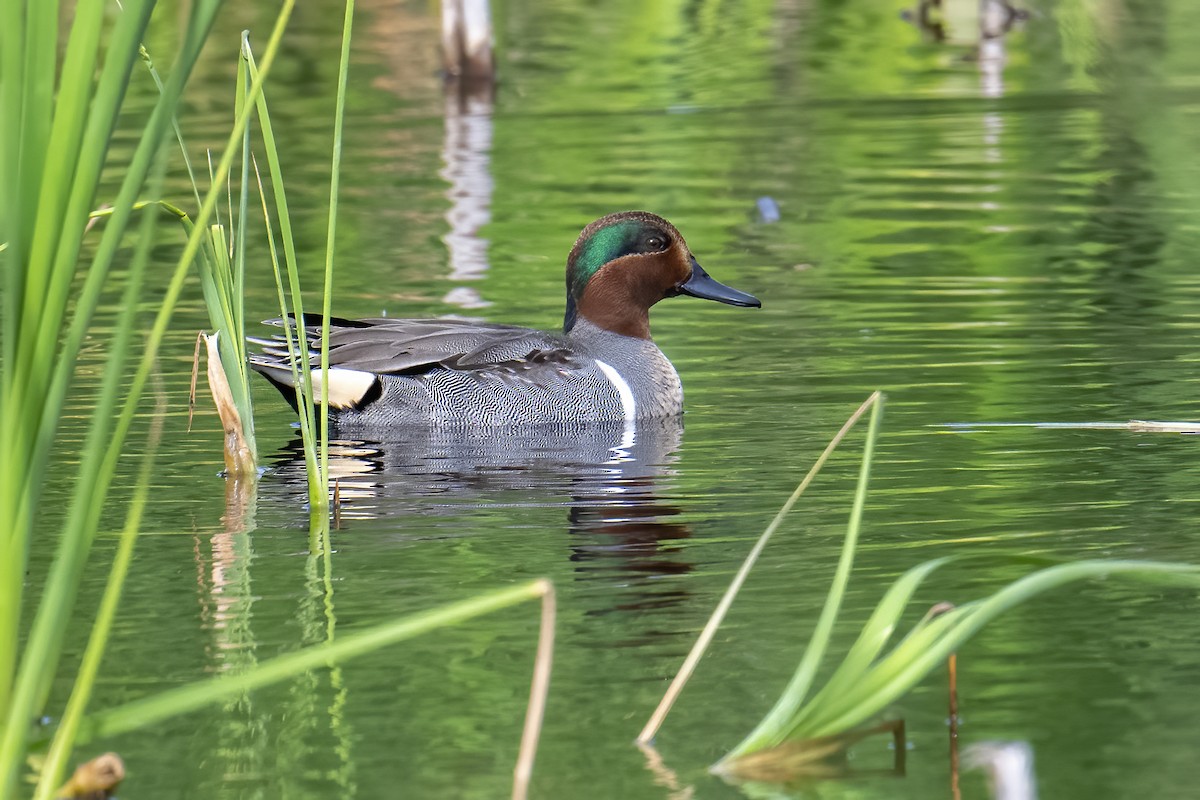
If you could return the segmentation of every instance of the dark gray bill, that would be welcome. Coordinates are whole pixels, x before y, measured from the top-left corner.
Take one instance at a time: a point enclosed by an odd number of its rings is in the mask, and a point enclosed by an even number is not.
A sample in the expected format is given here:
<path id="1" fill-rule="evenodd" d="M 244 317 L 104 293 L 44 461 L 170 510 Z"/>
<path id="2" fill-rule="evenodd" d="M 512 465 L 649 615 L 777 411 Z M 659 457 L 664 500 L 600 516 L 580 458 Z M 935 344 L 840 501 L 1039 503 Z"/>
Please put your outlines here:
<path id="1" fill-rule="evenodd" d="M 732 305 L 746 307 L 761 307 L 761 302 L 753 296 L 725 285 L 711 278 L 693 257 L 691 261 L 692 273 L 689 279 L 677 287 L 679 293 Z"/>

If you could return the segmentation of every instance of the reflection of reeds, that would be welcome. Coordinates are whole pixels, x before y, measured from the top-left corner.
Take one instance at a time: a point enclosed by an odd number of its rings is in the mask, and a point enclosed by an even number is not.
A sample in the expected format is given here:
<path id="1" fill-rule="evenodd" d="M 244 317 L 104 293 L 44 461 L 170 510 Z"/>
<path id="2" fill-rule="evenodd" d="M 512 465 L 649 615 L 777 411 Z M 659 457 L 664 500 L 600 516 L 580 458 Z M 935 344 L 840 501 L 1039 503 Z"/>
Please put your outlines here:
<path id="1" fill-rule="evenodd" d="M 832 635 L 853 565 L 883 398 L 876 392 L 854 414 L 759 539 L 689 655 L 672 686 L 637 741 L 643 744 L 651 740 L 764 545 L 839 439 L 869 407 L 872 411 L 856 492 L 838 566 L 808 646 L 792 678 L 776 705 L 747 737 L 713 767 L 714 772 L 741 779 L 751 775 L 777 781 L 808 775 L 865 735 L 886 730 L 897 733 L 894 722 L 862 729 L 923 679 L 996 616 L 1045 592 L 1080 580 L 1121 576 L 1155 584 L 1200 586 L 1200 567 L 1156 562 L 1113 560 L 1089 560 L 1054 565 L 1025 576 L 988 597 L 958 605 L 938 604 L 903 637 L 887 649 L 914 594 L 934 571 L 957 560 L 944 557 L 913 566 L 891 585 L 861 629 L 858 638 L 821 688 L 814 682 Z"/>
<path id="2" fill-rule="evenodd" d="M 529 706 L 518 759 L 517 782 L 527 777 L 533 762 L 549 680 L 554 622 L 554 591 L 548 580 L 537 579 L 387 622 L 265 661 L 242 673 L 222 675 L 124 704 L 89 716 L 80 727 L 80 741 L 116 735 L 241 695 L 246 692 L 354 658 L 420 635 L 531 600 L 541 601 L 543 612 Z"/>

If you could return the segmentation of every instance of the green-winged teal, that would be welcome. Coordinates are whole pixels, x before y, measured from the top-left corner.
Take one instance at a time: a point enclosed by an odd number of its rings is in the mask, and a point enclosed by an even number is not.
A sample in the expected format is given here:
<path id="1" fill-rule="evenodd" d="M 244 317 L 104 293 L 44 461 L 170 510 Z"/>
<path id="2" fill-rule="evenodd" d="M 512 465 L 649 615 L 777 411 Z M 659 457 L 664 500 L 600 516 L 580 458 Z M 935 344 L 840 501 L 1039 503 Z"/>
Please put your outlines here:
<path id="1" fill-rule="evenodd" d="M 489 425 L 631 420 L 676 415 L 682 412 L 682 387 L 676 370 L 650 338 L 649 308 L 663 298 L 684 294 L 737 306 L 760 307 L 757 298 L 714 281 L 698 264 L 680 233 L 667 220 L 649 213 L 631 211 L 608 215 L 586 226 L 570 252 L 566 266 L 567 303 L 562 335 L 513 326 L 449 319 L 331 319 L 329 350 L 329 402 L 337 425 L 368 429 L 422 423 Z M 294 406 L 296 393 L 285 345 L 277 336 L 251 357 L 251 366 L 274 384 Z M 316 397 L 320 398 L 319 325 L 308 325 Z"/>

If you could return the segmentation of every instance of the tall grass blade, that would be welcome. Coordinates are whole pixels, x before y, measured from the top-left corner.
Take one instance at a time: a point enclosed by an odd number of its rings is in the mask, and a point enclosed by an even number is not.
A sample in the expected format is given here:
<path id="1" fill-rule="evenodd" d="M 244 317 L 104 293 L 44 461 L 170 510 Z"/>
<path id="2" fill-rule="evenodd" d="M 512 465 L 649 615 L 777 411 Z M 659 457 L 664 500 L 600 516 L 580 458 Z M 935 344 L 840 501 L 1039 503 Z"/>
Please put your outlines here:
<path id="1" fill-rule="evenodd" d="M 1200 587 L 1200 567 L 1139 561 L 1095 560 L 1058 565 L 1035 572 L 1007 586 L 988 598 L 967 603 L 937 616 L 926 615 L 896 646 L 881 656 L 884 643 L 921 582 L 949 559 L 938 559 L 916 566 L 899 578 L 879 604 L 859 638 L 824 688 L 808 701 L 794 708 L 790 717 L 765 730 L 762 722 L 755 732 L 763 734 L 754 745 L 733 750 L 712 768 L 717 772 L 738 773 L 740 764 L 752 757 L 759 768 L 772 765 L 771 752 L 778 753 L 779 762 L 772 766 L 784 770 L 795 754 L 780 745 L 798 742 L 822 742 L 849 735 L 858 727 L 879 716 L 998 615 L 1045 592 L 1082 580 L 1104 577 L 1122 577 L 1158 585 Z"/>
<path id="2" fill-rule="evenodd" d="M 201 0 L 193 5 L 176 65 L 138 144 L 96 252 L 76 296 L 69 325 L 63 314 L 68 290 L 74 282 L 83 225 L 63 224 L 53 252 L 40 261 L 35 247 L 28 260 L 6 256 L 5 269 L 25 270 L 25 297 L 4 298 L 6 313 L 22 303 L 22 316 L 12 361 L 3 362 L 6 413 L 0 419 L 0 459 L 5 471 L 0 484 L 0 511 L 15 524 L 6 530 L 4 568 L 19 570 L 16 582 L 1 580 L 0 651 L 9 656 L 18 618 L 23 572 L 31 529 L 32 513 L 74 365 L 140 188 L 160 147 L 183 87 L 215 17 L 218 0 Z M 71 507 L 16 676 L 0 675 L 6 718 L 0 746 L 0 796 L 9 796 L 15 788 L 29 733 L 29 723 L 44 706 L 57 667 L 82 570 L 115 468 L 188 268 L 199 246 L 195 230 L 162 299 L 131 385 L 123 386 L 123 364 L 131 326 L 128 322 L 117 330 L 92 420 Z M 66 222 L 86 220 L 112 130 L 152 4 L 134 0 L 117 17 L 78 154 L 55 154 L 61 161 L 77 163 L 64 213 Z M 45 303 L 30 305 L 28 279 L 36 274 L 49 293 Z M 213 204 L 206 202 L 197 221 L 197 230 L 205 225 Z M 114 426 L 112 416 L 119 393 L 126 398 Z M 0 666 L 11 673 L 11 662 Z M 149 249 L 149 239 L 138 244 Z"/>
<path id="3" fill-rule="evenodd" d="M 792 720 L 792 730 L 800 728 L 815 709 L 820 709 L 829 699 L 843 697 L 852 692 L 864 679 L 872 665 L 889 641 L 912 596 L 926 578 L 935 570 L 949 562 L 950 558 L 940 558 L 923 563 L 909 570 L 890 587 L 865 625 L 858 638 L 837 669 L 817 694 L 802 708 L 798 709 Z"/>
<path id="4" fill-rule="evenodd" d="M 165 394 L 160 394 L 134 492 L 128 508 L 126 518 L 110 573 L 75 681 L 74 687 L 41 769 L 33 800 L 52 800 L 58 794 L 54 788 L 65 774 L 79 725 L 92 695 L 92 690 L 107 644 L 128 571 L 147 499 L 157 450 L 167 409 Z M 143 225 L 141 242 L 152 242 L 151 222 Z M 138 257 L 144 264 L 149 248 L 139 246 Z"/>
<path id="5" fill-rule="evenodd" d="M 5 465 L 0 487 L 0 510 L 11 523 L 6 529 L 4 568 L 18 570 L 16 581 L 0 580 L 0 650 L 3 654 L 1 712 L 7 716 L 0 745 L 0 797 L 13 791 L 31 720 L 44 704 L 57 664 L 80 573 L 113 472 L 102 465 L 105 449 L 115 458 L 120 451 L 120 435 L 108 436 L 127 340 L 118 331 L 97 403 L 69 513 L 45 589 L 15 676 L 12 670 L 24 567 L 32 531 L 32 514 L 77 355 L 136 196 L 161 142 L 164 122 L 173 107 L 213 17 L 216 3 L 206 2 L 193 8 L 193 22 L 173 76 L 174 91 L 159 100 L 128 169 L 111 219 L 74 303 L 69 325 L 65 316 L 65 294 L 74 280 L 83 228 L 107 147 L 148 12 L 142 3 L 132 4 L 118 17 L 80 144 L 80 157 L 56 153 L 57 160 L 77 163 L 74 175 L 47 179 L 72 181 L 64 218 L 74 224 L 38 219 L 34 243 L 43 241 L 40 225 L 57 225 L 62 232 L 51 253 L 33 249 L 25 260 L 9 254 L 5 269 L 25 271 L 25 297 L 4 297 L 6 314 L 23 305 L 13 360 L 3 363 L 7 393 L 0 418 L 0 462 Z M 30 304 L 31 275 L 53 295 L 41 304 Z"/>
<path id="6" fill-rule="evenodd" d="M 282 324 L 293 372 L 293 382 L 297 389 L 297 407 L 307 473 L 310 511 L 314 518 L 328 515 L 328 493 L 325 482 L 320 479 L 320 461 L 316 440 L 317 427 L 311 371 L 308 367 L 308 338 L 303 331 L 304 309 L 303 296 L 299 281 L 299 264 L 276 140 L 265 94 L 260 94 L 253 101 L 262 138 L 271 182 L 271 195 L 277 212 L 283 255 L 282 262 L 275 241 L 271 214 L 256 160 L 252 158 L 263 211 L 271 258 L 277 286 Z M 242 57 L 252 81 L 260 73 L 247 35 L 243 33 Z M 287 290 L 284 289 L 284 272 L 287 277 Z M 293 322 L 292 314 L 300 326 Z"/>
<path id="7" fill-rule="evenodd" d="M 346 0 L 345 7 L 338 77 L 332 156 L 322 311 L 322 327 L 320 365 L 323 376 L 328 375 L 330 320 L 332 312 L 333 271 L 336 246 L 336 227 L 342 151 L 346 92 L 354 8 L 354 0 Z M 328 458 L 329 424 L 328 391 L 330 381 L 322 379 L 320 457 L 320 470 L 317 478 L 324 493 L 327 489 L 329 470 Z"/>

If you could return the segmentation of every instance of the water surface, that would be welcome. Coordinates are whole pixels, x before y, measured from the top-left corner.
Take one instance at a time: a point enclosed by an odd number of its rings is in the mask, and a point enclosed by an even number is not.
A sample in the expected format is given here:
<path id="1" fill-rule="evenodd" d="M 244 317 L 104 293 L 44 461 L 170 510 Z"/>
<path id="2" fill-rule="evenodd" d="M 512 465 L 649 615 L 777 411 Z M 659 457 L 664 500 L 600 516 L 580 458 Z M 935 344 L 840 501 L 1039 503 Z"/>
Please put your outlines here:
<path id="1" fill-rule="evenodd" d="M 504 443 L 419 433 L 395 443 L 344 442 L 334 458 L 348 498 L 332 561 L 332 611 L 339 634 L 521 580 L 546 575 L 560 592 L 559 640 L 534 797 L 673 798 L 631 743 L 750 544 L 846 416 L 875 388 L 889 395 L 860 554 L 838 640 L 844 646 L 890 581 L 917 562 L 942 555 L 993 556 L 940 574 L 917 605 L 977 598 L 1027 571 L 1016 557 L 1133 557 L 1197 563 L 1195 438 L 1099 429 L 988 427 L 981 423 L 1196 419 L 1200 279 L 1195 271 L 1200 196 L 1200 8 L 1189 2 L 1039 2 L 1032 17 L 979 51 L 972 2 L 950 0 L 945 42 L 902 18 L 903 2 L 642 3 L 505 2 L 495 10 L 501 77 L 494 100 L 445 101 L 438 76 L 435 20 L 425 3 L 360 2 L 347 124 L 335 311 L 339 316 L 464 314 L 551 329 L 561 324 L 564 257 L 582 225 L 614 209 L 645 208 L 671 218 L 712 275 L 764 299 L 760 312 L 679 298 L 655 308 L 654 333 L 685 381 L 687 416 L 627 440 L 624 429 Z M 537 624 L 532 606 L 472 622 L 106 744 L 128 760 L 127 797 L 497 797 L 507 792 L 525 703 Z M 193 332 L 207 324 L 194 286 L 161 369 L 171 410 L 155 493 L 95 705 L 103 707 L 325 640 L 329 598 L 310 546 L 288 407 L 261 383 L 257 422 L 265 471 L 253 507 L 227 515 L 215 415 L 184 431 Z M 1193 796 L 1200 630 L 1194 594 L 1103 581 L 1056 593 L 1000 619 L 960 654 L 963 742 L 1014 738 L 1032 743 L 1043 797 Z M 703 772 L 769 709 L 799 657 L 833 572 L 857 467 L 853 437 L 772 544 L 657 742 L 668 766 L 702 798 L 742 796 Z M 269 88 L 309 286 L 320 285 L 338 4 L 302 3 Z M 925 798 L 949 794 L 943 674 L 935 674 L 892 710 L 908 722 L 908 775 L 827 782 L 786 796 Z M 221 145 L 228 130 L 238 31 L 266 41 L 271 4 L 232 4 L 198 73 L 183 126 L 195 153 Z M 261 239 L 247 302 L 251 315 L 272 316 L 274 292 Z M 866 772 L 891 766 L 887 736 L 855 747 L 850 765 Z M 82 607 L 95 605 L 115 540 L 102 538 Z M 778 223 L 758 220 L 756 198 L 778 203 Z M 963 797 L 987 796 L 981 776 L 964 776 Z M 166 19 L 150 44 L 168 50 L 175 30 Z M 98 352 L 79 377 L 84 388 L 97 382 Z M 167 237 L 160 249 L 165 273 L 180 245 Z"/>

